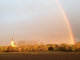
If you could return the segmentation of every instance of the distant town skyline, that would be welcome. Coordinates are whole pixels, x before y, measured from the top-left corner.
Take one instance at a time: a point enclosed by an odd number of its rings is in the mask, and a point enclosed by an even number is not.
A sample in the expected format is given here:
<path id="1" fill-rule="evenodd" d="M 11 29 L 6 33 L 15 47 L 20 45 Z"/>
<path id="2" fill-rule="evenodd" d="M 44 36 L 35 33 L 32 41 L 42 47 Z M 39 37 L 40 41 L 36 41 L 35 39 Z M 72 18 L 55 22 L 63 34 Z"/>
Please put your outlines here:
<path id="1" fill-rule="evenodd" d="M 59 44 L 62 43 L 69 43 L 69 44 L 71 43 L 70 39 L 70 35 L 69 30 L 63 15 L 57 3 L 56 4 L 56 0 L 33 0 L 35 1 L 31 0 L 0 0 L 0 45 L 10 45 L 10 43 L 13 36 L 14 40 L 16 43 L 16 45 L 18 41 L 22 40 L 29 41 L 31 40 L 36 41 L 40 43 L 42 42 L 46 44 L 47 43 Z M 65 12 L 67 17 L 68 17 L 74 37 L 75 42 L 76 42 L 80 41 L 80 31 L 79 33 L 80 29 L 80 7 L 79 7 L 80 5 L 80 1 L 78 0 L 58 0 L 63 8 Z"/>

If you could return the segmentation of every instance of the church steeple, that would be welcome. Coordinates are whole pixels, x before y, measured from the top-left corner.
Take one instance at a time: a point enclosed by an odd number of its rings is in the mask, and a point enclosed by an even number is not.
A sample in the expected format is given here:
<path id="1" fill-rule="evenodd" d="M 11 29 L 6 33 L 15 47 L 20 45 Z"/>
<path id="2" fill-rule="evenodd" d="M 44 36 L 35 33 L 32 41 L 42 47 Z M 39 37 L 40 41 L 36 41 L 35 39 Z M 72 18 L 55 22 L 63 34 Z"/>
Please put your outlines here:
<path id="1" fill-rule="evenodd" d="M 12 37 L 11 46 L 14 47 L 16 46 Z"/>

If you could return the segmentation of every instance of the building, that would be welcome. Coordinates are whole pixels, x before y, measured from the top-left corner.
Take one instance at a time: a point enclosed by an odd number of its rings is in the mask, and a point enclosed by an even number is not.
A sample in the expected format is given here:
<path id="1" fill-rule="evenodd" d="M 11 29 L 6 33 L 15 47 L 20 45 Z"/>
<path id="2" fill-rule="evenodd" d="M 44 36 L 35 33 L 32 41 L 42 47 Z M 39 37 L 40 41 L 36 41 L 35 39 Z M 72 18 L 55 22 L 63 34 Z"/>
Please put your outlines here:
<path id="1" fill-rule="evenodd" d="M 14 47 L 16 47 L 16 44 L 14 42 L 13 37 L 11 41 L 11 46 Z"/>

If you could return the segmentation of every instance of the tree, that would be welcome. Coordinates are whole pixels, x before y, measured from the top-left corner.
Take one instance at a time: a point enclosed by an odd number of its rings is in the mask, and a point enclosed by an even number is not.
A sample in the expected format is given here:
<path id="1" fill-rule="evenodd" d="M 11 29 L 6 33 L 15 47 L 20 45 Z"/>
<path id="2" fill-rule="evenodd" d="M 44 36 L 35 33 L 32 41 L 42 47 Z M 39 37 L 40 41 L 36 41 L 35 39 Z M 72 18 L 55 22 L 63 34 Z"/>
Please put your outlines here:
<path id="1" fill-rule="evenodd" d="M 76 51 L 75 50 L 75 47 L 71 46 L 73 47 L 69 47 L 69 51 L 72 52 Z"/>
<path id="2" fill-rule="evenodd" d="M 38 44 L 37 46 L 36 44 L 32 46 L 32 50 L 33 52 L 37 52 L 38 50 Z"/>
<path id="3" fill-rule="evenodd" d="M 27 45 L 25 40 L 22 40 L 18 42 L 18 46 L 26 46 Z"/>
<path id="4" fill-rule="evenodd" d="M 61 43 L 63 44 L 60 44 L 59 50 L 61 51 L 65 51 L 65 48 L 67 44 Z"/>
<path id="5" fill-rule="evenodd" d="M 65 47 L 65 51 L 68 52 L 69 52 L 69 46 L 67 44 Z"/>
<path id="6" fill-rule="evenodd" d="M 80 52 L 80 42 L 78 42 L 73 46 L 75 47 L 75 51 Z"/>
<path id="7" fill-rule="evenodd" d="M 48 49 L 48 51 L 54 51 L 54 49 L 51 45 Z"/>
<path id="8" fill-rule="evenodd" d="M 58 51 L 59 49 L 59 45 L 55 44 L 52 44 L 53 47 L 55 51 Z"/>

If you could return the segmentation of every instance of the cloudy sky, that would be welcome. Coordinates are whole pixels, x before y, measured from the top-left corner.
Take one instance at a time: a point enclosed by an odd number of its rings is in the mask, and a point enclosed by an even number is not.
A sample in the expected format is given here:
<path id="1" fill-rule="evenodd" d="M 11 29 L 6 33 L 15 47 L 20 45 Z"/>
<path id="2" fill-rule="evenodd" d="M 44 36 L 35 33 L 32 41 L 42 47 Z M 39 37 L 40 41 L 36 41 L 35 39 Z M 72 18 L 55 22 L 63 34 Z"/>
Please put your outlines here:
<path id="1" fill-rule="evenodd" d="M 0 45 L 10 45 L 10 42 L 13 36 L 15 43 L 16 43 L 21 40 L 29 41 L 33 40 L 38 42 L 41 43 L 39 42 L 50 43 L 56 43 L 54 44 L 63 43 L 69 43 L 69 44 L 71 43 L 70 38 L 71 38 L 70 35 L 68 27 L 63 15 L 56 1 L 54 0 L 0 0 Z M 80 34 L 79 30 L 80 32 L 80 26 L 79 28 L 80 24 L 79 25 L 80 21 L 80 0 L 58 0 L 60 3 L 67 16 L 69 20 L 70 25 L 74 35 L 75 41 L 80 41 Z"/>

